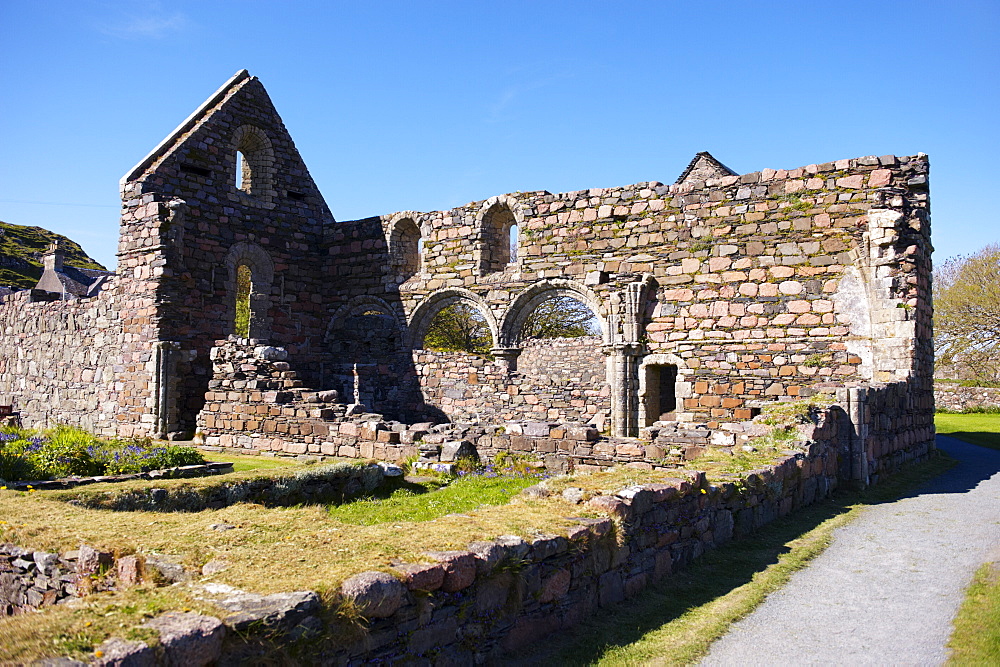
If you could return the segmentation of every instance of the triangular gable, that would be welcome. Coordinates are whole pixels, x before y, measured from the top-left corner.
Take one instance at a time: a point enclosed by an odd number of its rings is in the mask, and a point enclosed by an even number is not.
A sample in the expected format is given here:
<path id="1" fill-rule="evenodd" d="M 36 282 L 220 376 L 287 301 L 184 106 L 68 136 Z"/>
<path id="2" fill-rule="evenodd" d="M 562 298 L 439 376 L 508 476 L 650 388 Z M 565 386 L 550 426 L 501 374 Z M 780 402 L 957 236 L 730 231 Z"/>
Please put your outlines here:
<path id="1" fill-rule="evenodd" d="M 696 154 L 687 167 L 678 178 L 675 184 L 679 185 L 691 181 L 704 181 L 710 178 L 718 178 L 728 176 L 734 176 L 738 174 L 715 158 L 708 151 L 704 151 Z"/>
<path id="2" fill-rule="evenodd" d="M 129 199 L 143 193 L 154 192 L 166 198 L 178 198 L 201 208 L 214 202 L 232 201 L 256 208 L 287 210 L 288 214 L 309 220 L 311 224 L 333 222 L 333 217 L 263 85 L 245 70 L 240 70 L 202 104 L 151 152 L 123 177 L 120 184 L 122 196 Z"/>
<path id="3" fill-rule="evenodd" d="M 230 93 L 235 91 L 241 84 L 251 78 L 247 69 L 242 69 L 234 75 L 203 103 L 149 153 L 120 179 L 120 187 L 124 189 L 125 184 L 138 178 L 151 166 L 179 142 L 184 135 L 188 132 Z"/>

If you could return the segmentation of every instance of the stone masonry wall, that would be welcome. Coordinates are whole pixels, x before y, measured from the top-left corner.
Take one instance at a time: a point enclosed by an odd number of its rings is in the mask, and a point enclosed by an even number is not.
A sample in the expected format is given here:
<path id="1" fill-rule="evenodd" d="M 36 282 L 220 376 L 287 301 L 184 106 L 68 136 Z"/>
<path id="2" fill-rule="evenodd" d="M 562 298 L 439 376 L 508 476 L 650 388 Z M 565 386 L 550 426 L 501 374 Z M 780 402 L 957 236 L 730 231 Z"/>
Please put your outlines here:
<path id="1" fill-rule="evenodd" d="M 938 382 L 934 386 L 935 401 L 937 408 L 943 408 L 956 411 L 960 411 L 968 408 L 981 407 L 987 408 L 1000 406 L 1000 388 L 974 387 L 966 387 L 955 384 Z"/>
<path id="2" fill-rule="evenodd" d="M 421 350 L 414 353 L 414 363 L 426 402 L 438 407 L 454 421 L 497 423 L 519 420 L 538 421 L 589 422 L 599 417 L 604 422 L 610 411 L 610 391 L 606 379 L 606 356 L 602 353 L 600 337 L 589 336 L 577 338 L 526 340 L 516 372 L 510 373 L 500 364 L 465 353 Z"/>
<path id="3" fill-rule="evenodd" d="M 129 360 L 123 355 L 124 337 L 118 316 L 118 296 L 112 288 L 91 299 L 56 301 L 32 299 L 50 298 L 47 294 L 25 290 L 6 296 L 0 304 L 0 335 L 4 341 L 0 348 L 0 404 L 11 405 L 21 414 L 25 427 L 51 426 L 60 423 L 76 425 L 99 433 L 116 434 L 121 413 L 119 398 L 132 395 L 135 388 L 116 383 L 116 375 Z"/>
<path id="4" fill-rule="evenodd" d="M 889 156 L 852 159 L 667 185 L 656 182 L 555 194 L 542 191 L 514 193 L 436 213 L 402 212 L 381 217 L 383 235 L 375 236 L 373 218 L 326 228 L 336 275 L 345 279 L 342 290 L 331 292 L 331 314 L 357 299 L 382 298 L 384 310 L 399 322 L 408 343 L 418 350 L 434 312 L 457 301 L 478 309 L 489 324 L 496 348 L 516 358 L 522 347 L 520 323 L 543 296 L 574 296 L 591 307 L 604 327 L 604 344 L 627 346 L 610 354 L 630 357 L 623 370 L 655 354 L 678 366 L 690 389 L 676 418 L 713 425 L 746 419 L 752 409 L 769 400 L 808 395 L 825 386 L 861 381 L 889 382 L 915 377 L 914 391 L 930 393 L 930 232 L 927 156 Z M 522 235 L 516 259 L 499 270 L 482 262 L 488 220 L 500 208 L 510 209 Z M 422 233 L 424 251 L 415 274 L 400 273 L 392 239 L 411 221 Z M 639 400 L 624 408 L 636 425 L 641 428 L 646 411 Z M 636 379 L 608 374 L 613 394 L 635 384 Z M 453 393 L 482 391 L 452 386 Z"/>

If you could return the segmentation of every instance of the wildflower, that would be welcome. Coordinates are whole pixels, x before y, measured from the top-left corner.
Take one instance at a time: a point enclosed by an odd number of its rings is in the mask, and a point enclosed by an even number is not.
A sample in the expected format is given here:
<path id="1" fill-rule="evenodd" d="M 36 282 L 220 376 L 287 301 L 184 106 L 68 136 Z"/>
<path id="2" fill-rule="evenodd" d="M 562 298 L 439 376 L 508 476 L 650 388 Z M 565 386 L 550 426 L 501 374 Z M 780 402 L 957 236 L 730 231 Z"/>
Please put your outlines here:
<path id="1" fill-rule="evenodd" d="M 94 655 L 96 658 L 100 658 L 104 656 L 104 652 L 102 650 L 98 649 L 94 651 Z"/>

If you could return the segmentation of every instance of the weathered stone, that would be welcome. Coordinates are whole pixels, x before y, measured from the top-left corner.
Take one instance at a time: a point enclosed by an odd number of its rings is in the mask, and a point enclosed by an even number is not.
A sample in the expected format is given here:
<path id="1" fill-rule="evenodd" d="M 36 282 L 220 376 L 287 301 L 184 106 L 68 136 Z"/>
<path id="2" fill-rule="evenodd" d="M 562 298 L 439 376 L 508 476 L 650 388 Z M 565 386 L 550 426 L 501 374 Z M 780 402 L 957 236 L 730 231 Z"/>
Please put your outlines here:
<path id="1" fill-rule="evenodd" d="M 397 578 L 383 572 L 366 572 L 346 579 L 341 586 L 341 595 L 353 601 L 361 615 L 368 618 L 385 618 L 391 616 L 406 600 L 406 586 Z"/>
<path id="2" fill-rule="evenodd" d="M 409 590 L 425 591 L 429 592 L 439 589 L 444 581 L 445 569 L 440 563 L 429 564 L 411 563 L 403 563 L 392 566 L 394 570 L 399 573 L 402 580 Z"/>
<path id="3" fill-rule="evenodd" d="M 441 588 L 446 592 L 455 592 L 468 587 L 475 581 L 477 566 L 475 555 L 467 551 L 433 551 L 426 554 L 444 565 L 445 576 Z"/>
<path id="4" fill-rule="evenodd" d="M 166 664 L 178 667 L 199 667 L 213 663 L 220 657 L 225 630 L 223 623 L 218 618 L 187 612 L 168 612 L 146 622 L 143 626 L 156 630 L 159 635 L 159 642 L 163 649 Z"/>
<path id="5" fill-rule="evenodd" d="M 97 647 L 89 664 L 101 667 L 145 667 L 156 664 L 155 652 L 145 642 L 137 641 L 128 641 L 118 638 L 110 638 Z"/>

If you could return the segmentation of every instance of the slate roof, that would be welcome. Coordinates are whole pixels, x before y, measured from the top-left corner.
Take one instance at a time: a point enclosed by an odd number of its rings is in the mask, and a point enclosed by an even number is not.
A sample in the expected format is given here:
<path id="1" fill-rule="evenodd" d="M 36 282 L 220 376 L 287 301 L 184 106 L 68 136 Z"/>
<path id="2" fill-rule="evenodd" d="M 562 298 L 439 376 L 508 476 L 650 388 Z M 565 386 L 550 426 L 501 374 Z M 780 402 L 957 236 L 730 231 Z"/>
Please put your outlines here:
<path id="1" fill-rule="evenodd" d="M 36 289 L 52 292 L 65 293 L 80 297 L 90 297 L 96 295 L 114 272 L 91 269 L 82 269 L 65 265 L 56 271 L 46 271 L 36 285 Z"/>
<path id="2" fill-rule="evenodd" d="M 707 171 L 711 173 L 713 177 L 734 176 L 738 174 L 718 160 L 707 151 L 703 151 L 696 154 L 686 168 L 674 183 L 679 185 L 684 182 L 696 167 L 701 171 Z"/>

